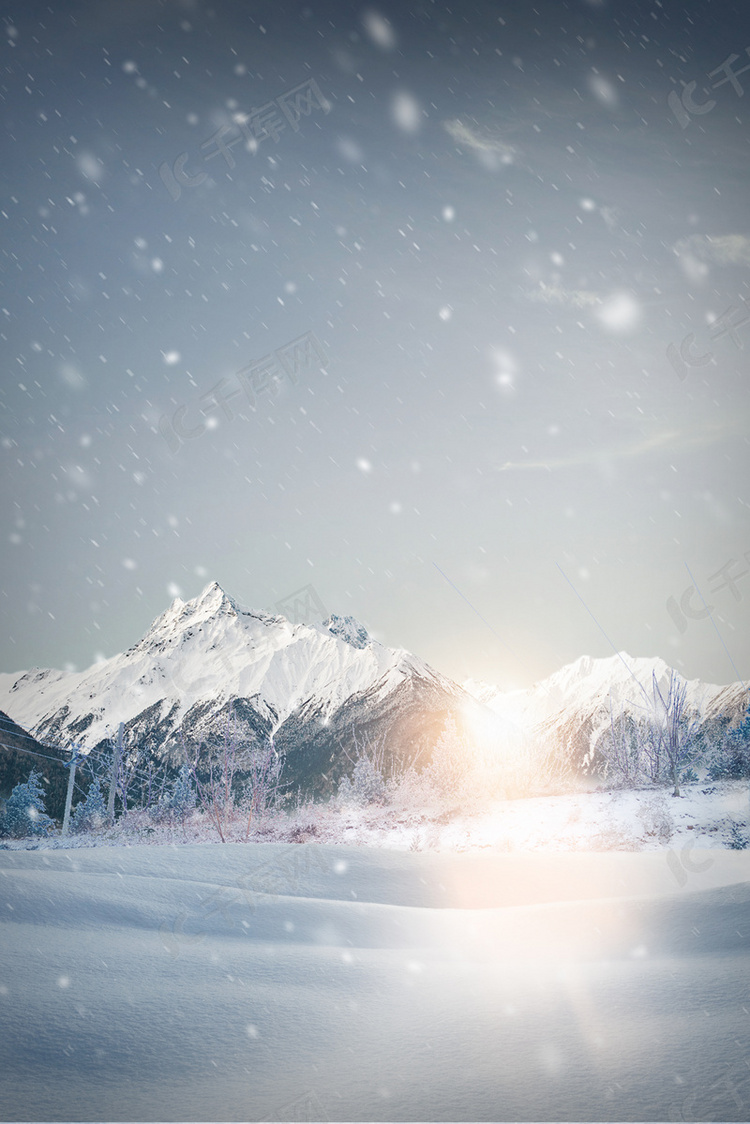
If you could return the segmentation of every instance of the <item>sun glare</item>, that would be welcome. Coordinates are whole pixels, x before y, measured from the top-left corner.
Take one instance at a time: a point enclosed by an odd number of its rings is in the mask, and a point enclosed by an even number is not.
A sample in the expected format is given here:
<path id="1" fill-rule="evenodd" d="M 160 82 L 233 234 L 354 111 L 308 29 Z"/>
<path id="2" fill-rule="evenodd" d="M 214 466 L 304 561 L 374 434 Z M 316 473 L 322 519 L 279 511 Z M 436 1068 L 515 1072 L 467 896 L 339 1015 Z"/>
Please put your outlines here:
<path id="1" fill-rule="evenodd" d="M 466 703 L 462 710 L 462 723 L 467 739 L 473 746 L 491 759 L 506 756 L 518 750 L 523 737 L 523 729 L 508 719 L 485 708 L 481 708 L 473 703 Z"/>

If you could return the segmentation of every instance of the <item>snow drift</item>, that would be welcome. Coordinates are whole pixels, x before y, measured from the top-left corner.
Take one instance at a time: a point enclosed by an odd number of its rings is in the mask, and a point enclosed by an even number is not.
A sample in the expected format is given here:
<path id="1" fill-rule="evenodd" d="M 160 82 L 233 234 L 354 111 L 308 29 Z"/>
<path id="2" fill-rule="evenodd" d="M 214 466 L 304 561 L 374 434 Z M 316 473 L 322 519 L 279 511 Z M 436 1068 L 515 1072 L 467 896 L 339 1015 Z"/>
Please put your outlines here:
<path id="1" fill-rule="evenodd" d="M 0 852 L 2 939 L 0 958 L 0 1102 L 4 1119 L 71 1120 L 613 1120 L 748 1119 L 750 1079 L 747 1061 L 749 854 L 716 851 L 681 891 L 663 854 L 446 856 L 325 847 L 217 845 L 210 847 L 105 849 L 65 852 Z"/>

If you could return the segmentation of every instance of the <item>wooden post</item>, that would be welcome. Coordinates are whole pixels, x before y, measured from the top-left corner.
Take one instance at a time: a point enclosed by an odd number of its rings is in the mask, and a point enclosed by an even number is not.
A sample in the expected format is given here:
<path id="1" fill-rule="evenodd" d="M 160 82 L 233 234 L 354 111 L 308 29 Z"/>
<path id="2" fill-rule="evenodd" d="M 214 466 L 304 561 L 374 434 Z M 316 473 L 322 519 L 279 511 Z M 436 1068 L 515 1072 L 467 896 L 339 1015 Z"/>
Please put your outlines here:
<path id="1" fill-rule="evenodd" d="M 123 735 L 124 725 L 121 721 L 118 730 L 117 742 L 113 747 L 113 753 L 108 798 L 108 806 L 107 810 L 109 823 L 113 825 L 115 816 L 115 799 L 117 780 L 123 745 Z"/>
<path id="2" fill-rule="evenodd" d="M 68 764 L 69 772 L 69 776 L 62 829 L 62 836 L 66 836 L 68 833 L 72 800 L 76 767 L 78 756 L 78 747 L 74 746 L 71 760 Z"/>

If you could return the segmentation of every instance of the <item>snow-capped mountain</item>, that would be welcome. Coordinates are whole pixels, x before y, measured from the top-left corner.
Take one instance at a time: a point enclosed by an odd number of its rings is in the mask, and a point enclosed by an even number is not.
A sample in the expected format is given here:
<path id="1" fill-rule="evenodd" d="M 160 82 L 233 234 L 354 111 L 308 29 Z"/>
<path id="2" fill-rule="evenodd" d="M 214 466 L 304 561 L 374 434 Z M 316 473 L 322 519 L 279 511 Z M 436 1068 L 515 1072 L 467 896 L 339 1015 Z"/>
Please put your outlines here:
<path id="1" fill-rule="evenodd" d="M 306 784 L 315 778 L 314 789 L 327 792 L 347 764 L 341 743 L 351 752 L 354 728 L 359 738 L 387 736 L 391 744 L 410 757 L 424 750 L 439 732 L 447 715 L 463 705 L 476 706 L 460 687 L 405 650 L 389 648 L 372 639 L 362 625 L 351 617 L 332 616 L 318 625 L 292 624 L 283 617 L 243 609 L 214 581 L 197 597 L 186 602 L 177 598 L 131 649 L 80 672 L 33 669 L 21 675 L 0 675 L 0 706 L 38 738 L 61 745 L 77 742 L 87 750 L 103 744 L 123 721 L 130 739 L 147 745 L 157 757 L 178 761 L 183 751 L 180 736 L 188 743 L 223 737 L 230 706 L 238 718 L 238 733 L 273 735 L 276 748 L 287 756 L 286 781 Z"/>
<path id="2" fill-rule="evenodd" d="M 612 708 L 645 717 L 653 696 L 652 675 L 663 689 L 672 671 L 662 659 L 633 658 L 624 653 L 603 660 L 583 656 L 527 690 L 507 692 L 470 680 L 461 687 L 409 652 L 378 644 L 354 618 L 334 615 L 316 625 L 293 624 L 281 616 L 243 609 L 214 581 L 194 600 L 176 599 L 131 649 L 78 673 L 36 668 L 21 674 L 0 674 L 0 709 L 41 742 L 69 751 L 75 742 L 87 750 L 102 748 L 124 722 L 127 744 L 145 747 L 155 758 L 176 766 L 201 743 L 220 744 L 232 714 L 239 739 L 273 736 L 276 749 L 286 757 L 285 783 L 322 795 L 332 792 L 342 774 L 350 771 L 358 742 L 385 740 L 386 749 L 403 761 L 426 760 L 450 714 L 469 733 L 507 741 L 522 730 L 581 768 L 590 751 L 592 736 Z M 721 688 L 694 680 L 688 683 L 688 708 L 706 722 L 721 714 L 736 718 L 745 710 L 748 695 L 740 683 Z"/>
<path id="3" fill-rule="evenodd" d="M 616 716 L 624 711 L 637 719 L 647 718 L 653 711 L 654 701 L 653 677 L 664 696 L 671 676 L 679 674 L 659 657 L 632 657 L 623 651 L 606 659 L 583 656 L 525 690 L 505 692 L 489 684 L 473 680 L 463 682 L 464 689 L 490 710 L 540 737 L 551 739 L 559 748 L 570 752 L 580 761 L 589 752 L 591 736 L 611 712 Z M 686 704 L 689 712 L 707 723 L 721 715 L 737 720 L 748 706 L 748 693 L 741 682 L 727 686 L 711 685 L 695 679 L 686 681 Z"/>

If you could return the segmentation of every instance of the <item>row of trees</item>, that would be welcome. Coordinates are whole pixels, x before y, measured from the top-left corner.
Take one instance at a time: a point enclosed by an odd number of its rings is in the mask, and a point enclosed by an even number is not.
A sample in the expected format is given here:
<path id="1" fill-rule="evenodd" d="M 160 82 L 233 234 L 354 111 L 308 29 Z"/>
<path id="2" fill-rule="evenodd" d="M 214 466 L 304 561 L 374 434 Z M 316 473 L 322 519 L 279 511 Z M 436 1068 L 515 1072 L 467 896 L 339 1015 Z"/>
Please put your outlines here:
<path id="1" fill-rule="evenodd" d="M 672 672 L 663 687 L 653 675 L 650 695 L 644 691 L 645 701 L 636 708 L 641 714 L 615 710 L 611 697 L 608 718 L 593 732 L 589 760 L 592 766 L 611 782 L 626 787 L 638 787 L 648 783 L 673 785 L 673 796 L 680 796 L 680 784 L 697 780 L 696 768 L 704 767 L 710 780 L 750 777 L 750 706 L 739 726 L 730 726 L 727 716 L 708 723 L 689 711 L 686 698 L 687 684 Z"/>
<path id="2" fill-rule="evenodd" d="M 352 730 L 353 753 L 346 753 L 351 765 L 350 773 L 343 776 L 338 787 L 337 799 L 340 805 L 390 804 L 415 809 L 429 809 L 446 813 L 476 810 L 491 799 L 518 798 L 546 791 L 552 785 L 559 786 L 573 771 L 572 760 L 548 742 L 516 732 L 507 734 L 495 744 L 470 738 L 454 717 L 449 714 L 427 760 L 419 768 L 416 761 L 406 762 L 386 752 L 385 738 L 373 739 Z"/>
<path id="3" fill-rule="evenodd" d="M 117 807 L 121 823 L 134 812 L 145 813 L 152 824 L 184 825 L 194 810 L 204 813 L 222 842 L 237 835 L 238 823 L 248 839 L 251 827 L 271 809 L 280 810 L 291 797 L 282 783 L 283 759 L 276 753 L 272 738 L 245 741 L 238 736 L 235 722 L 229 720 L 221 744 L 192 749 L 182 742 L 184 764 L 170 781 L 164 765 L 157 767 L 141 746 L 126 747 L 116 769 Z M 550 754 L 521 739 L 500 758 L 477 747 L 459 727 L 454 718 L 449 716 L 427 762 L 419 768 L 416 761 L 404 762 L 387 750 L 385 738 L 373 739 L 352 729 L 352 750 L 340 747 L 350 766 L 338 785 L 338 804 L 399 804 L 413 808 L 436 807 L 446 811 L 470 810 L 489 797 L 526 795 L 560 772 Z M 112 760 L 107 753 L 81 758 L 81 775 L 90 777 L 87 791 L 75 806 L 69 825 L 72 834 L 94 831 L 109 824 L 105 797 L 111 777 Z M 5 819 L 0 818 L 0 833 L 19 836 L 48 834 L 55 824 L 45 815 L 40 775 L 34 773 L 27 783 L 14 789 Z"/>
<path id="4" fill-rule="evenodd" d="M 116 798 L 110 806 L 122 822 L 137 811 L 156 824 L 184 824 L 196 808 L 207 816 L 223 842 L 239 818 L 246 824 L 246 839 L 254 822 L 283 798 L 281 782 L 283 760 L 276 751 L 272 737 L 251 739 L 249 744 L 239 737 L 233 713 L 228 715 L 224 737 L 219 746 L 202 741 L 191 748 L 182 739 L 183 763 L 176 772 L 165 762 L 158 764 L 143 745 L 111 746 L 106 753 L 79 754 L 76 765 L 80 783 L 75 784 L 82 796 L 73 808 L 69 828 L 73 835 L 97 830 L 114 823 L 115 816 L 109 814 L 105 796 L 114 780 Z M 0 814 L 0 835 L 15 837 L 50 835 L 56 824 L 45 812 L 42 774 L 33 769 L 27 781 L 16 786 Z"/>
<path id="5" fill-rule="evenodd" d="M 47 815 L 45 808 L 45 796 L 42 773 L 32 770 L 27 781 L 15 786 L 0 816 L 0 836 L 17 838 L 49 836 L 56 827 L 55 821 Z M 98 830 L 108 824 L 109 819 L 99 777 L 95 776 L 84 797 L 77 803 L 70 820 L 70 830 L 74 835 Z M 187 767 L 183 767 L 174 783 L 169 787 L 153 810 L 155 818 L 183 820 L 196 804 L 195 791 L 191 784 Z"/>

